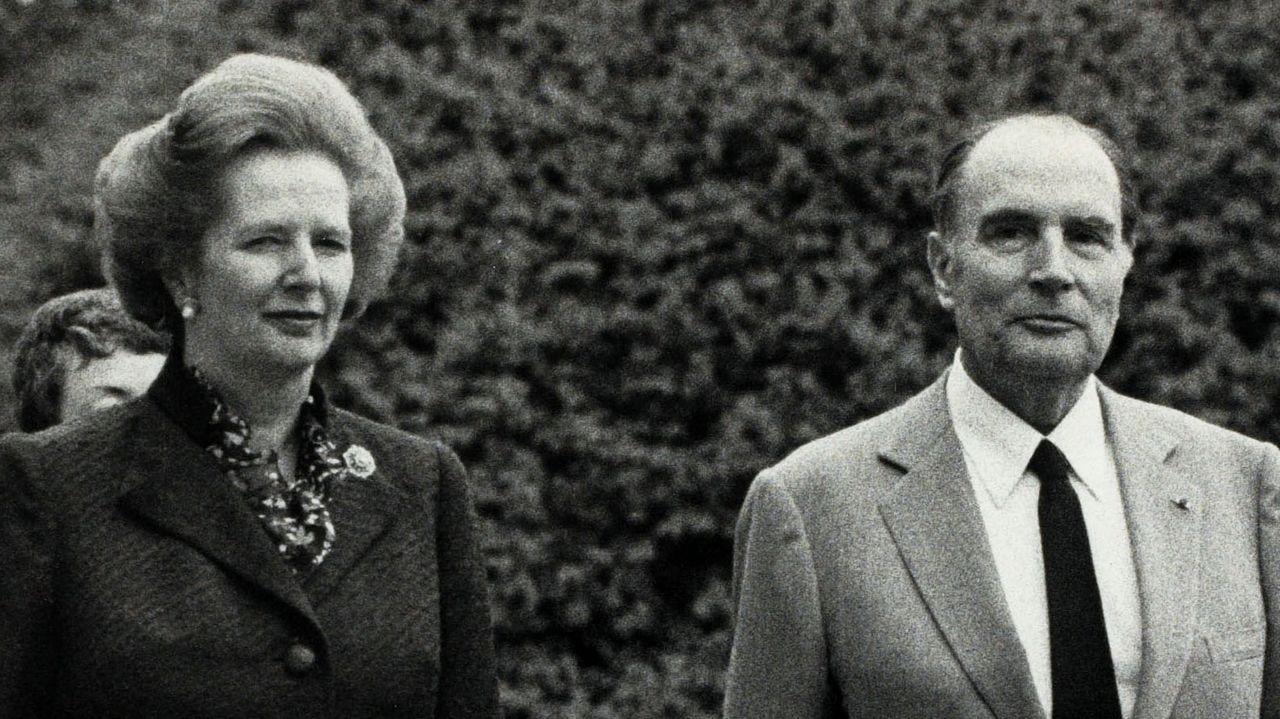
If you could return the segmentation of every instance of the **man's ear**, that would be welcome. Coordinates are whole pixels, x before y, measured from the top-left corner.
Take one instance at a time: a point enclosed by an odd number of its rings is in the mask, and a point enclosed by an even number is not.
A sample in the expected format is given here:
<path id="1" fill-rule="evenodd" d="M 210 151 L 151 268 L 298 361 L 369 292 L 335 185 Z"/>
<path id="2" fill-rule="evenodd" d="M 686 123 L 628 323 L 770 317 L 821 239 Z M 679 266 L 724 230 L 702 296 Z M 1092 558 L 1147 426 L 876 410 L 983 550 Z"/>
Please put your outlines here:
<path id="1" fill-rule="evenodd" d="M 935 289 L 941 306 L 948 311 L 954 307 L 954 298 L 952 292 L 952 280 L 954 269 L 954 257 L 950 243 L 942 237 L 937 230 L 927 233 L 927 260 L 934 281 Z"/>

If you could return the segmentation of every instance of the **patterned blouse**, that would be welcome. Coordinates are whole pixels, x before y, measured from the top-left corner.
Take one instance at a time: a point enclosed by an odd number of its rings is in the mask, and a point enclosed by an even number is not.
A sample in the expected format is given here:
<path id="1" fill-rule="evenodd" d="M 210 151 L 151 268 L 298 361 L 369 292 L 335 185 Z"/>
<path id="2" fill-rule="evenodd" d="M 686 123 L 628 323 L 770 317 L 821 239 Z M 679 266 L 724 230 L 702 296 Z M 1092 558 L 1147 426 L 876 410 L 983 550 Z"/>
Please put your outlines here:
<path id="1" fill-rule="evenodd" d="M 364 450 L 353 446 L 344 456 L 328 438 L 324 425 L 323 399 L 315 386 L 300 408 L 300 436 L 297 468 L 294 477 L 284 477 L 275 450 L 264 452 L 249 447 L 252 430 L 245 420 L 235 414 L 199 370 L 192 368 L 186 375 L 206 401 L 207 425 L 197 434 L 205 440 L 204 448 L 215 458 L 225 477 L 242 493 L 247 504 L 259 519 L 266 532 L 293 570 L 300 573 L 320 564 L 331 549 L 335 540 L 335 528 L 327 506 L 332 486 L 354 472 L 348 465 L 353 450 Z"/>

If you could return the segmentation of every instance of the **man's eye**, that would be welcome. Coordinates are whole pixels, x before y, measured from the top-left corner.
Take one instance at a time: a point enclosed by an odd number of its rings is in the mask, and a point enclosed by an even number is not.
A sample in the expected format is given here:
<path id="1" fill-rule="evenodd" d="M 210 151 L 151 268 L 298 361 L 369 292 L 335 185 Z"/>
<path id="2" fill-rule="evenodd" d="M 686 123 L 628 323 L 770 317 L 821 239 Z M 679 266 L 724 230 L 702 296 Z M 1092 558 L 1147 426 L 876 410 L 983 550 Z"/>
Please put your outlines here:
<path id="1" fill-rule="evenodd" d="M 1088 227 L 1079 227 L 1075 228 L 1069 228 L 1066 234 L 1068 240 L 1074 243 L 1092 245 L 1104 245 L 1108 244 L 1110 237 L 1108 232 L 1102 228 Z"/>
<path id="2" fill-rule="evenodd" d="M 994 223 L 987 227 L 984 233 L 986 239 L 990 242 L 1003 245 L 1007 245 L 1025 242 L 1036 237 L 1035 228 L 1025 223 L 1012 222 Z"/>

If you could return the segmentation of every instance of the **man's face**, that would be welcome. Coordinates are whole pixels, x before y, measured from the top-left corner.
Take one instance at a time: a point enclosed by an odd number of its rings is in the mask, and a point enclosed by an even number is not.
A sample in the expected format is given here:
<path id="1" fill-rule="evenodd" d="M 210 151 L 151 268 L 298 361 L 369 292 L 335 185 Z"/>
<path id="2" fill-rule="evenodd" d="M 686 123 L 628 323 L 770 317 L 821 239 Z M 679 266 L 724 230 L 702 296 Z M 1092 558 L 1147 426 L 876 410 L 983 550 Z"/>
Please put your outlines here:
<path id="1" fill-rule="evenodd" d="M 97 409 L 120 403 L 144 393 L 156 378 L 165 360 L 165 355 L 157 353 L 135 354 L 121 349 L 108 356 L 97 359 L 73 361 L 67 371 L 62 392 L 61 419 L 65 421 Z"/>
<path id="2" fill-rule="evenodd" d="M 930 235 L 930 262 L 941 303 L 954 313 L 966 369 L 985 385 L 1041 379 L 1057 383 L 1083 381 L 1098 368 L 1110 343 L 1118 317 L 1123 282 L 1132 264 L 1132 249 L 1122 237 L 1120 184 L 1114 168 L 1098 143 L 1077 130 L 1045 119 L 1014 120 L 989 132 L 975 146 L 958 179 L 952 225 L 946 237 Z"/>

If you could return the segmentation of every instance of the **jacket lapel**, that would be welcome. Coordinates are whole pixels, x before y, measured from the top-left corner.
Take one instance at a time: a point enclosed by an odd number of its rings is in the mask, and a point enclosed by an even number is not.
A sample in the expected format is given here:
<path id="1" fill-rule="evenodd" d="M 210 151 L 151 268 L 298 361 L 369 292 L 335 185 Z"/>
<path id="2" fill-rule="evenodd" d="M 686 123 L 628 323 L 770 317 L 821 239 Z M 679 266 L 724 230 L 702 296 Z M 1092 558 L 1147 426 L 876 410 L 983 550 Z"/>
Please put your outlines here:
<path id="1" fill-rule="evenodd" d="M 880 504 L 880 511 L 912 577 L 930 611 L 967 675 L 997 717 L 1012 719 L 1043 716 L 1024 651 L 1014 628 L 964 463 L 961 448 L 946 407 L 945 376 L 903 408 L 905 433 L 881 452 L 881 458 L 907 472 L 897 486 Z"/>
<path id="2" fill-rule="evenodd" d="M 332 488 L 329 507 L 335 527 L 335 540 L 332 550 L 322 563 L 309 574 L 305 581 L 308 592 L 319 606 L 370 547 L 393 523 L 397 511 L 408 501 L 405 493 L 388 482 L 384 467 L 378 466 L 372 475 L 362 478 L 349 475 Z M 335 411 L 330 414 L 329 436 L 341 455 L 353 442 L 353 436 L 343 414 Z M 375 461 L 382 459 L 375 455 Z"/>
<path id="3" fill-rule="evenodd" d="M 1203 509 L 1199 487 L 1173 466 L 1177 442 L 1141 404 L 1100 387 L 1104 418 L 1115 457 L 1135 564 L 1141 602 L 1143 641 L 1141 678 L 1133 718 L 1138 719 L 1166 719 L 1172 709 L 1192 648 L 1199 567 L 1199 537 Z"/>
<path id="4" fill-rule="evenodd" d="M 213 460 L 150 402 L 141 402 L 142 412 L 131 450 L 133 460 L 128 463 L 126 481 L 131 488 L 121 497 L 120 504 L 125 510 L 194 547 L 232 573 L 270 593 L 315 623 L 315 614 L 300 585 L 266 536 L 258 521 L 229 482 L 220 474 Z"/>

